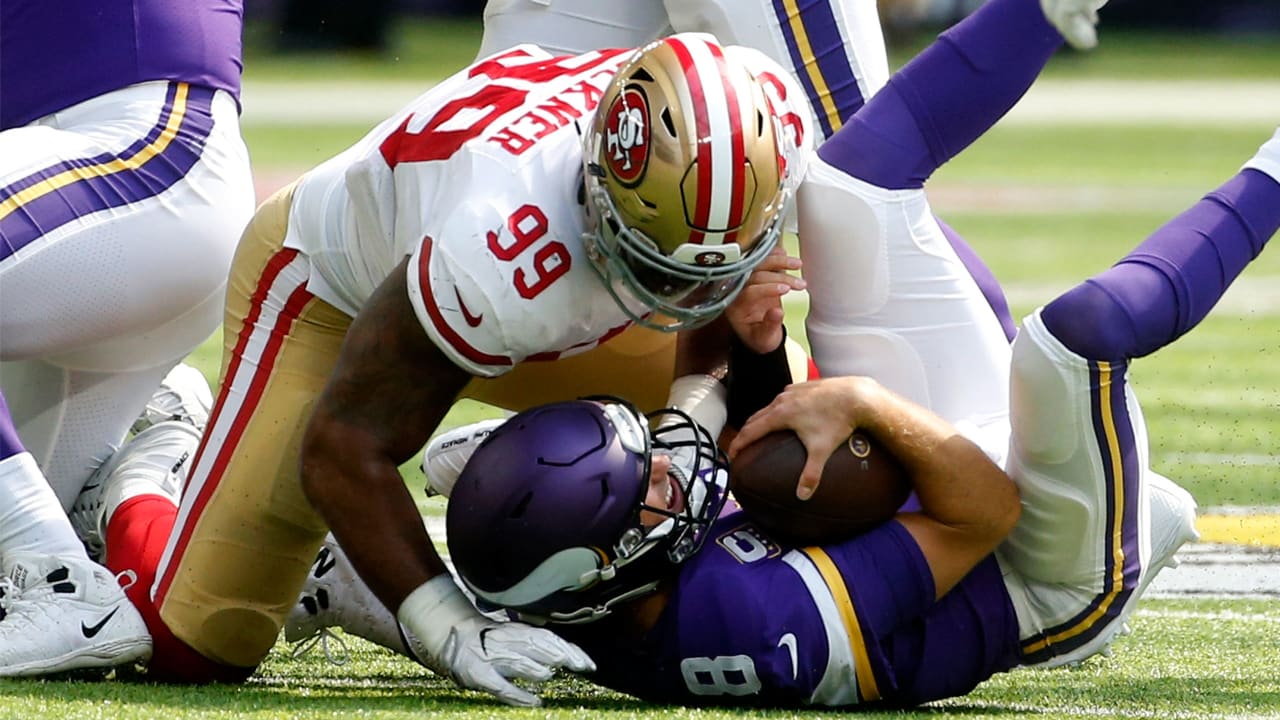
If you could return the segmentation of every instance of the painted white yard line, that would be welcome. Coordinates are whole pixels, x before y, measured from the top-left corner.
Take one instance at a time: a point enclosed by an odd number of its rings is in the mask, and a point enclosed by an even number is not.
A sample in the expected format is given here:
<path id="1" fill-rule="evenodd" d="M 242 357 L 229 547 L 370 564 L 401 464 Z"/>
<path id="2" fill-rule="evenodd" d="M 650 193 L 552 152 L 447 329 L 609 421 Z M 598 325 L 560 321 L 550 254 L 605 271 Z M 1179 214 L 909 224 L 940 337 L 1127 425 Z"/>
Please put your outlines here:
<path id="1" fill-rule="evenodd" d="M 1024 703 L 1006 703 L 964 697 L 931 705 L 943 709 L 953 706 L 959 708 L 988 709 L 1002 713 L 1011 712 L 1054 718 L 1069 716 L 1135 718 L 1151 718 L 1157 720 L 1192 720 L 1211 717 L 1217 720 L 1274 720 L 1280 717 L 1280 711 L 1273 713 L 1251 714 L 1215 713 L 1209 717 L 1202 713 L 1161 708 L 1145 709 L 1071 705 L 1055 705 Z M 1017 668 L 1014 672 L 1045 672 Z M 1050 670 L 1046 672 L 1064 672 L 1061 670 Z"/>
<path id="2" fill-rule="evenodd" d="M 1013 125 L 1045 126 L 1056 125 L 1202 125 L 1272 128 L 1280 117 L 1280 81 L 1085 80 L 1049 79 L 1040 80 L 1002 122 Z M 435 84 L 431 79 L 420 82 L 396 81 L 289 82 L 245 80 L 242 93 L 243 121 L 246 125 L 300 125 L 334 123 L 374 123 L 384 119 Z"/>
<path id="3" fill-rule="evenodd" d="M 1273 623 L 1280 623 L 1280 614 L 1258 613 L 1243 613 L 1231 610 L 1213 611 L 1201 611 L 1156 609 L 1139 606 L 1134 613 L 1136 617 L 1145 617 L 1161 619 L 1194 620 L 1202 620 L 1216 622 Z"/>
<path id="4" fill-rule="evenodd" d="M 1230 316 L 1243 318 L 1280 316 L 1280 277 L 1265 275 L 1246 275 L 1237 279 L 1212 311 L 1217 316 Z M 1032 307 L 1049 301 L 1073 286 L 1069 281 L 1061 284 L 1028 282 L 1001 283 L 1006 296 L 1013 307 Z M 789 314 L 797 313 L 802 317 L 810 302 L 806 291 L 790 292 L 784 298 L 784 307 Z"/>

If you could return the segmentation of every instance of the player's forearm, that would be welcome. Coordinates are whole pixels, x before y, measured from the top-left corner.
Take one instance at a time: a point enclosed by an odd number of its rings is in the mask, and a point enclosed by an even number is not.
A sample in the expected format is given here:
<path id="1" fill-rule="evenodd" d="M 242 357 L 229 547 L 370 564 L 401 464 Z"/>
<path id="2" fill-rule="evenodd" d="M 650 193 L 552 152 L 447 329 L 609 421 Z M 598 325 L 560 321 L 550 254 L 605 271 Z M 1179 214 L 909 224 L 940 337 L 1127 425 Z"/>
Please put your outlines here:
<path id="1" fill-rule="evenodd" d="M 417 508 L 393 460 L 373 453 L 364 453 L 354 449 L 351 437 L 348 433 L 344 438 L 326 442 L 322 436 L 310 437 L 309 448 L 304 448 L 301 471 L 303 486 L 309 500 L 325 520 L 363 579 L 388 608 L 396 609 L 407 595 L 427 580 L 447 570 L 426 532 Z M 332 449 L 317 449 L 320 444 Z"/>
<path id="2" fill-rule="evenodd" d="M 863 389 L 862 399 L 869 407 L 858 424 L 884 445 L 906 468 L 925 515 L 942 524 L 969 534 L 1003 537 L 1017 518 L 1019 503 L 1016 487 L 1006 474 L 988 458 L 981 448 L 966 438 L 944 419 L 875 383 Z"/>

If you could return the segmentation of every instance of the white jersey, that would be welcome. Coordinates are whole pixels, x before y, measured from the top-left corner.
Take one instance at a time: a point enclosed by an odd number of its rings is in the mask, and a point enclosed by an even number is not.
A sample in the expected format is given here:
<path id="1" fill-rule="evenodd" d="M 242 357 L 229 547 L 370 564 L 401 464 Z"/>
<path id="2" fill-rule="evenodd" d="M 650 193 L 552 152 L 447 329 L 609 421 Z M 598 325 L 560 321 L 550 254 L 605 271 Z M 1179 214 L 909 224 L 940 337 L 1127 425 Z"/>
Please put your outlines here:
<path id="1" fill-rule="evenodd" d="M 403 257 L 411 256 L 407 278 L 411 305 L 432 341 L 458 365 L 477 376 L 496 377 L 524 360 L 551 360 L 589 350 L 625 329 L 629 322 L 591 266 L 581 239 L 586 227 L 581 194 L 582 153 L 580 135 L 617 68 L 631 56 L 631 50 L 607 50 L 557 58 L 536 47 L 525 44 L 481 61 L 432 88 L 346 151 L 307 174 L 295 190 L 285 245 L 305 252 L 313 263 L 309 291 L 353 316 Z M 802 98 L 802 92 L 774 88 L 772 95 Z M 803 164 L 800 150 L 792 149 L 793 161 Z"/>

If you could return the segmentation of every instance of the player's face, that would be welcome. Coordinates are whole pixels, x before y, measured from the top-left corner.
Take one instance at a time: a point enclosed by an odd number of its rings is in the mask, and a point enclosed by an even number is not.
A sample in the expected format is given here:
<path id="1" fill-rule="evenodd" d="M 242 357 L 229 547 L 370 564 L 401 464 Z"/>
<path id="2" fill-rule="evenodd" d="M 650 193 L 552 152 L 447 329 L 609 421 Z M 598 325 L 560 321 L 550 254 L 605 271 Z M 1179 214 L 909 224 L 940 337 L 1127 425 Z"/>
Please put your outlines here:
<path id="1" fill-rule="evenodd" d="M 644 503 L 650 507 L 664 508 L 676 514 L 684 508 L 685 500 L 684 493 L 669 473 L 671 466 L 671 458 L 665 454 L 655 453 L 652 457 L 648 488 Z M 642 510 L 639 515 L 642 526 L 647 529 L 657 526 L 667 518 L 663 515 L 649 510 Z"/>

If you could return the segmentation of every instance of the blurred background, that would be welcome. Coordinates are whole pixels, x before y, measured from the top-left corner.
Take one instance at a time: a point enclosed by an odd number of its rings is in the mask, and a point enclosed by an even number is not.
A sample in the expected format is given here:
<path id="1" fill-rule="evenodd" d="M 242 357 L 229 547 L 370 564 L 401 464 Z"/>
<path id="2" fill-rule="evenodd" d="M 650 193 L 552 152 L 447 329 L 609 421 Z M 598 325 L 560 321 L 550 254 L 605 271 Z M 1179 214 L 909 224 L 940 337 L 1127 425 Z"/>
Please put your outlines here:
<path id="1" fill-rule="evenodd" d="M 258 32 L 253 36 L 278 50 L 292 52 L 342 49 L 378 53 L 394 50 L 397 24 L 401 21 L 435 17 L 480 18 L 484 0 L 260 0 L 247 0 L 247 16 Z M 1103 12 L 1107 28 L 1129 28 L 1190 31 L 1230 35 L 1280 32 L 1280 0 L 1112 0 Z M 880 0 L 881 14 L 889 41 L 913 44 L 917 34 L 934 32 L 965 16 L 983 0 Z"/>

